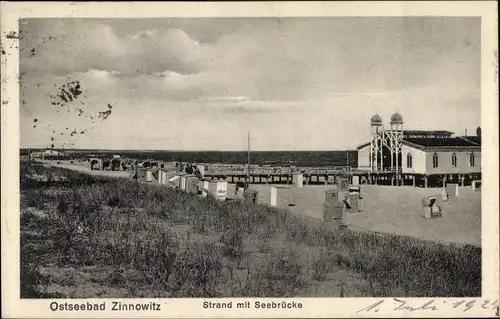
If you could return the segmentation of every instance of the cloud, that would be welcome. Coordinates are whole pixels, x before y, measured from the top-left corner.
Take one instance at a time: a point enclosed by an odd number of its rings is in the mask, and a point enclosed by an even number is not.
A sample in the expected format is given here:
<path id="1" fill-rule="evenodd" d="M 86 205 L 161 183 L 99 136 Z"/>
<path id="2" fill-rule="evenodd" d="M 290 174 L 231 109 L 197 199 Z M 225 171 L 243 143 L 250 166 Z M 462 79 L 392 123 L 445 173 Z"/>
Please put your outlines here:
<path id="1" fill-rule="evenodd" d="M 91 22 L 69 20 L 39 21 L 32 20 L 25 26 L 27 37 L 23 40 L 24 56 L 21 60 L 21 71 L 28 73 L 48 73 L 64 75 L 76 72 L 83 73 L 91 69 L 110 72 L 117 77 L 129 80 L 140 79 L 151 85 L 151 90 L 161 88 L 166 98 L 170 96 L 176 99 L 210 96 L 226 93 L 233 95 L 245 95 L 255 99 L 282 99 L 300 97 L 303 93 L 314 62 L 295 57 L 292 51 L 298 51 L 295 43 L 289 43 L 284 34 L 277 34 L 264 29 L 256 30 L 254 34 L 243 35 L 230 32 L 221 36 L 215 43 L 201 43 L 182 30 L 176 28 L 143 30 L 132 34 L 119 35 L 108 25 L 101 21 Z M 158 85 L 150 75 L 166 78 Z M 36 54 L 32 57 L 26 56 L 32 46 L 36 48 Z M 48 34 L 54 39 L 49 41 L 45 39 Z M 144 84 L 137 87 L 144 91 Z"/>
<path id="2" fill-rule="evenodd" d="M 205 50 L 205 45 L 201 45 L 187 35 L 184 31 L 176 29 L 154 30 L 146 30 L 122 37 L 118 36 L 110 26 L 100 21 L 92 22 L 82 19 L 45 19 L 40 21 L 30 20 L 21 26 L 26 35 L 21 42 L 22 54 L 21 66 L 24 72 L 45 72 L 65 74 L 77 71 L 84 72 L 90 69 L 95 69 L 124 74 L 150 74 L 159 70 L 171 70 L 178 73 L 187 74 L 196 73 L 203 69 L 208 60 Z M 34 56 L 30 53 L 33 48 L 36 50 Z"/>
<path id="3" fill-rule="evenodd" d="M 249 98 L 246 96 L 224 96 L 222 97 L 208 97 L 200 99 L 198 99 L 199 101 L 206 102 L 216 102 L 214 103 L 221 102 L 231 101 L 234 102 L 244 102 L 249 101 Z"/>
<path id="4" fill-rule="evenodd" d="M 268 100 L 253 100 L 246 96 L 223 96 L 221 97 L 209 97 L 191 100 L 190 102 L 197 107 L 217 111 L 220 115 L 221 113 L 238 114 L 248 114 L 271 113 L 281 114 L 286 113 L 295 113 L 307 111 L 308 103 L 301 101 L 290 101 L 280 100 L 276 101 Z"/>
<path id="5" fill-rule="evenodd" d="M 33 72 L 59 74 L 65 75 L 74 72 L 83 72 L 89 69 L 97 69 L 111 71 L 119 67 L 119 61 L 126 56 L 126 44 L 116 36 L 110 26 L 100 22 L 92 23 L 83 19 L 32 19 L 24 20 L 20 27 L 24 35 L 20 42 L 21 54 L 21 70 L 28 73 Z M 29 54 L 34 49 L 34 55 Z"/>
<path id="6" fill-rule="evenodd" d="M 378 92 L 399 91 L 410 86 L 416 87 L 434 85 L 452 86 L 461 81 L 463 86 L 479 85 L 478 38 L 467 34 L 474 33 L 474 22 L 461 28 L 453 18 L 446 23 L 436 19 L 317 19 L 299 19 L 258 19 L 228 22 L 207 20 L 181 23 L 167 23 L 167 28 L 159 23 L 146 29 L 123 31 L 110 20 L 60 19 L 30 20 L 23 24 L 27 34 L 23 46 L 27 48 L 37 47 L 35 56 L 29 57 L 29 50 L 24 50 L 20 68 L 26 72 L 65 74 L 88 71 L 92 69 L 111 72 L 113 76 L 125 79 L 131 83 L 123 89 L 132 94 L 185 100 L 221 95 L 246 96 L 254 100 L 291 100 L 312 99 L 335 92 L 359 92 L 374 95 Z M 49 34 L 54 40 L 47 40 Z"/>
<path id="7" fill-rule="evenodd" d="M 283 140 L 284 145 L 302 143 L 300 148 L 354 142 L 352 136 L 364 133 L 366 120 L 377 110 L 386 119 L 397 109 L 402 113 L 409 127 L 438 126 L 452 130 L 465 125 L 477 126 L 479 119 L 480 83 L 480 19 L 458 18 L 333 18 L 151 19 L 33 19 L 21 21 L 22 38 L 20 66 L 23 76 L 22 100 L 27 102 L 21 113 L 26 118 L 33 116 L 55 118 L 47 96 L 68 80 L 79 80 L 85 90 L 87 107 L 97 109 L 113 101 L 118 105 L 108 124 L 119 130 L 121 123 L 126 128 L 139 127 L 134 133 L 146 141 L 145 131 L 157 130 L 157 138 L 161 139 L 162 134 L 188 141 L 196 136 L 182 137 L 179 132 L 184 132 L 177 121 L 199 127 L 198 135 L 214 137 L 214 146 L 217 134 L 210 132 L 224 126 L 262 130 L 262 139 Z M 309 137 L 285 135 L 290 128 L 308 130 Z M 333 141 L 326 141 L 320 130 L 327 130 Z M 158 114 L 164 115 L 159 124 L 151 125 L 159 121 Z M 237 144 L 236 138 L 224 145 Z"/>
<path id="8" fill-rule="evenodd" d="M 325 94 L 325 97 L 333 97 L 352 96 L 382 96 L 399 95 L 403 93 L 400 91 L 382 91 L 380 92 L 332 92 Z"/>

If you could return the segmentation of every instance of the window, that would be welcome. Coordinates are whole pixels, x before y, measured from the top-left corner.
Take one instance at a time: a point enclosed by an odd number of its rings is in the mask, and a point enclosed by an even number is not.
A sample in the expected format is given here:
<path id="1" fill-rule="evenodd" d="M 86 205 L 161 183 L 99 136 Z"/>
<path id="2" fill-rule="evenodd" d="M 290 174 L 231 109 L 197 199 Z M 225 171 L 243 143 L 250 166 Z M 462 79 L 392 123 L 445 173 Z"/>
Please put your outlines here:
<path id="1" fill-rule="evenodd" d="M 453 153 L 452 156 L 452 167 L 457 167 L 457 160 L 456 153 Z"/>
<path id="2" fill-rule="evenodd" d="M 407 168 L 412 168 L 412 155 L 413 154 L 409 153 L 407 155 Z"/>
<path id="3" fill-rule="evenodd" d="M 438 166 L 438 155 L 439 154 L 435 153 L 433 155 L 433 168 L 439 167 Z"/>
<path id="4" fill-rule="evenodd" d="M 475 165 L 475 157 L 474 153 L 471 153 L 470 156 L 469 161 L 470 167 L 474 167 Z"/>

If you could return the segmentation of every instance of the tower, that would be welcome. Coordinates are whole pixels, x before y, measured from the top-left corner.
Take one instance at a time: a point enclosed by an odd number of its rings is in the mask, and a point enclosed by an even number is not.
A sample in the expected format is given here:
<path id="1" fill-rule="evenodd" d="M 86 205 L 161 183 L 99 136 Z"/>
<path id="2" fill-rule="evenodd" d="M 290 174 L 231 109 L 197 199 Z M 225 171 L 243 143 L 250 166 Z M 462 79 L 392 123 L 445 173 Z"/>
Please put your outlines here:
<path id="1" fill-rule="evenodd" d="M 371 119 L 370 123 L 371 127 L 371 136 L 370 159 L 370 165 L 371 171 L 377 171 L 383 165 L 379 165 L 379 162 L 382 163 L 382 146 L 383 126 L 381 117 L 376 113 Z"/>
<path id="2" fill-rule="evenodd" d="M 390 121 L 390 130 L 384 132 L 385 138 L 385 142 L 389 149 L 391 158 L 391 170 L 395 171 L 399 173 L 401 166 L 402 154 L 403 126 L 403 119 L 401 115 L 397 112 L 391 116 Z"/>

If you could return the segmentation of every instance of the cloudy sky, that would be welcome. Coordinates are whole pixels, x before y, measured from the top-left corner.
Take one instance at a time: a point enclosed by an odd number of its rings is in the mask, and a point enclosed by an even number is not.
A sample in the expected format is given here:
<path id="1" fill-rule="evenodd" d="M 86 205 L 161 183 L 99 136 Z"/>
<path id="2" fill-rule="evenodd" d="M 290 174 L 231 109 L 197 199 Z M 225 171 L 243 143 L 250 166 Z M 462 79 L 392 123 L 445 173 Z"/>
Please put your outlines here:
<path id="1" fill-rule="evenodd" d="M 474 132 L 480 121 L 480 20 L 473 18 L 364 18 L 332 17 L 328 18 L 160 19 L 30 19 L 21 21 L 20 59 L 21 87 L 21 147 L 70 146 L 76 148 L 204 150 L 245 150 L 247 131 L 251 132 L 252 148 L 256 150 L 328 150 L 354 148 L 369 138 L 369 119 L 376 111 L 386 121 L 395 110 L 403 115 L 406 129 L 446 129 L 457 133 Z M 52 104 L 60 86 L 78 80 L 83 93 L 63 109 Z M 108 103 L 113 106 L 111 115 L 105 120 L 96 120 L 98 112 L 107 110 Z M 69 136 L 73 129 L 87 133 Z"/>

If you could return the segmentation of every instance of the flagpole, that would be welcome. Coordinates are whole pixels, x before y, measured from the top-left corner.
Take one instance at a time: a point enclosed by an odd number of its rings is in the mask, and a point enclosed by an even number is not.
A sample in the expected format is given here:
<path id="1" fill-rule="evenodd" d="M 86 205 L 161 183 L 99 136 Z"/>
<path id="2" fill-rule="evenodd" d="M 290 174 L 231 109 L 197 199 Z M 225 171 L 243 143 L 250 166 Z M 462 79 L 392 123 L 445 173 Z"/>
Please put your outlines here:
<path id="1" fill-rule="evenodd" d="M 248 130 L 248 153 L 247 157 L 248 169 L 248 185 L 250 182 L 250 133 Z"/>

